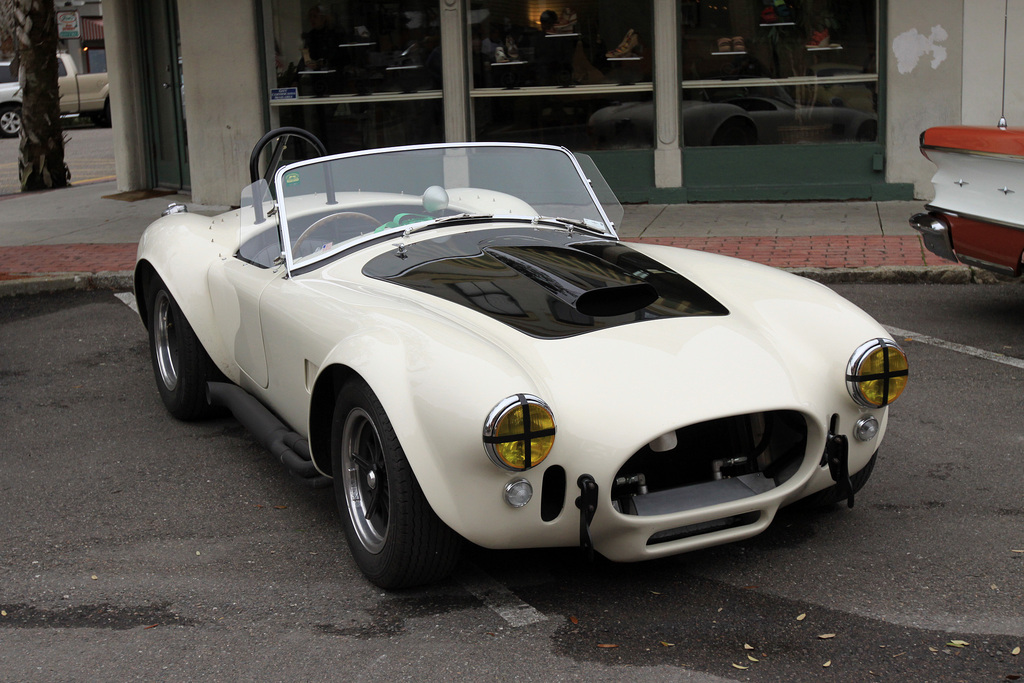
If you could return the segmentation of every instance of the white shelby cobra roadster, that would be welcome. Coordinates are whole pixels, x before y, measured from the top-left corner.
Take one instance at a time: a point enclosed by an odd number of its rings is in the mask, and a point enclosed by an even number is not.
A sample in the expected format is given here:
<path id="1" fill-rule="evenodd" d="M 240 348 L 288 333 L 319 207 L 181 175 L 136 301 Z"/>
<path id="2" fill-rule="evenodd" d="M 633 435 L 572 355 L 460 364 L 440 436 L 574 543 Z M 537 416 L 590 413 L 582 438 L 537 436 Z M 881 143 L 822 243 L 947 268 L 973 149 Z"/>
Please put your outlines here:
<path id="1" fill-rule="evenodd" d="M 293 472 L 313 486 L 332 484 L 353 558 L 370 581 L 387 589 L 436 581 L 453 571 L 463 539 L 488 548 L 579 546 L 618 562 L 655 558 L 749 537 L 766 529 L 780 507 L 806 498 L 825 505 L 852 499 L 871 473 L 889 409 L 908 381 L 906 356 L 883 328 L 860 310 L 817 283 L 750 262 L 669 247 L 621 242 L 614 230 L 622 211 L 590 160 L 556 147 L 520 144 L 453 144 L 380 149 L 327 156 L 318 140 L 297 128 L 269 132 L 254 149 L 240 209 L 210 218 L 173 206 L 147 229 L 139 245 L 134 292 L 149 335 L 157 388 L 171 414 L 189 420 L 226 407 Z M 294 148 L 294 138 L 306 138 L 321 156 L 281 165 L 282 150 Z M 257 177 L 267 150 L 271 183 Z"/>

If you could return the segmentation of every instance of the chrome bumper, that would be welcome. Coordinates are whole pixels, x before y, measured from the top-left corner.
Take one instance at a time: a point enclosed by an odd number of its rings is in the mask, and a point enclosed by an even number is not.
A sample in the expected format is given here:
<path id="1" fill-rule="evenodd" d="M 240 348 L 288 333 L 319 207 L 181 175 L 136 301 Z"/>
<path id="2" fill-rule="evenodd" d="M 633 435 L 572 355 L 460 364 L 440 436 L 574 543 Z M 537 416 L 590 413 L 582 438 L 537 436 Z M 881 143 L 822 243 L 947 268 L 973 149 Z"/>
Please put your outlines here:
<path id="1" fill-rule="evenodd" d="M 911 227 L 921 233 L 925 247 L 934 254 L 954 262 L 960 262 L 954 251 L 951 240 L 949 224 L 940 214 L 930 213 L 917 213 L 908 220 Z"/>

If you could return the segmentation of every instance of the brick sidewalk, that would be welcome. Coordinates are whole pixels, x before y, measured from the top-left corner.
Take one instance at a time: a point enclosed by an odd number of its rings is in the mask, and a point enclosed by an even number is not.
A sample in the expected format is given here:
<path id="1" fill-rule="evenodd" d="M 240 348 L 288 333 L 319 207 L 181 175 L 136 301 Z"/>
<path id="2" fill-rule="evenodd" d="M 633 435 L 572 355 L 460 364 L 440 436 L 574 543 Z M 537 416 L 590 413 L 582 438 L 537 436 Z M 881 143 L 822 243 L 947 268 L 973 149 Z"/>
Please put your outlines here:
<path id="1" fill-rule="evenodd" d="M 745 259 L 780 268 L 849 268 L 887 266 L 948 266 L 953 265 L 925 250 L 919 236 L 783 236 L 761 237 L 681 237 L 633 238 L 626 241 L 668 245 L 716 253 Z M 17 279 L 28 276 L 62 273 L 130 272 L 134 266 L 137 244 L 125 244 L 73 244 L 0 247 L 0 279 Z"/>

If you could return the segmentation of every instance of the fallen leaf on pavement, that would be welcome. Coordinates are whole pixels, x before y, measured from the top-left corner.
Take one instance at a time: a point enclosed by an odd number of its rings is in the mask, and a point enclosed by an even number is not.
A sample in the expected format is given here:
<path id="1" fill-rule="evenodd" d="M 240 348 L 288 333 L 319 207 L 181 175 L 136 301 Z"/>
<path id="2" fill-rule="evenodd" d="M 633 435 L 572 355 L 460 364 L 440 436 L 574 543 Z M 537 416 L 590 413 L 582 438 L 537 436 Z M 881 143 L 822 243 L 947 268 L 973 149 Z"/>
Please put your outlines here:
<path id="1" fill-rule="evenodd" d="M 806 613 L 799 614 L 796 618 L 797 621 L 803 621 L 806 617 Z"/>
<path id="2" fill-rule="evenodd" d="M 1017 646 L 1011 652 L 1012 655 L 1015 656 L 1019 655 L 1021 651 L 1021 647 Z"/>
<path id="3" fill-rule="evenodd" d="M 660 641 L 660 644 L 665 647 L 674 647 L 675 645 L 676 644 L 664 641 Z"/>
<path id="4" fill-rule="evenodd" d="M 597 647 L 602 648 L 615 648 L 619 647 L 617 644 L 603 643 L 602 644 L 598 644 Z"/>
<path id="5" fill-rule="evenodd" d="M 817 637 L 824 640 L 833 638 L 837 635 L 835 633 L 824 633 L 826 634 L 821 634 Z"/>
<path id="6" fill-rule="evenodd" d="M 745 643 L 743 647 L 746 650 L 751 650 L 755 649 L 752 645 Z"/>
<path id="7" fill-rule="evenodd" d="M 957 639 L 949 641 L 946 645 L 953 647 L 962 648 L 968 646 L 969 642 L 962 640 Z"/>
<path id="8" fill-rule="evenodd" d="M 831 666 L 831 660 L 827 660 L 822 666 L 825 668 L 827 668 Z"/>
<path id="9" fill-rule="evenodd" d="M 733 663 L 732 666 L 737 669 L 744 670 L 748 670 L 749 668 L 748 666 L 744 666 L 739 664 Z"/>
<path id="10" fill-rule="evenodd" d="M 758 662 L 759 660 L 752 656 L 748 654 L 747 657 L 749 661 L 754 662 Z"/>
<path id="11" fill-rule="evenodd" d="M 578 617 L 574 616 L 570 616 L 569 618 L 572 623 L 574 624 L 578 624 L 580 622 L 579 621 Z"/>

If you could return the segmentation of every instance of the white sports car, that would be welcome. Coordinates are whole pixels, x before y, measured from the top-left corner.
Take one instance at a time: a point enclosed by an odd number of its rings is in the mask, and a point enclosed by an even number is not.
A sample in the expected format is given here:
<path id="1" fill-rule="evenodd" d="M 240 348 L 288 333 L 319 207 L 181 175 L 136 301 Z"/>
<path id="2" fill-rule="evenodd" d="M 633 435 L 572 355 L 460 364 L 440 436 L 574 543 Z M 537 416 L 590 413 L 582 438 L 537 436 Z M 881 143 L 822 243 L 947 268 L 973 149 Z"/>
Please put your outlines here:
<path id="1" fill-rule="evenodd" d="M 821 504 L 849 501 L 869 477 L 886 427 L 888 407 L 908 381 L 906 356 L 885 330 L 859 309 L 817 283 L 749 262 L 675 248 L 621 242 L 614 231 L 622 211 L 590 160 L 553 146 L 479 143 L 377 149 L 331 156 L 305 131 L 286 129 L 269 132 L 254 149 L 241 209 L 210 218 L 173 206 L 147 229 L 139 245 L 135 281 L 137 303 L 149 333 L 157 389 L 171 414 L 190 420 L 225 406 L 292 471 L 314 486 L 332 484 L 354 559 L 370 581 L 387 589 L 436 581 L 453 571 L 463 539 L 488 548 L 578 546 L 617 561 L 638 561 L 741 539 L 763 532 L 780 507 L 807 498 Z M 309 139 L 322 156 L 278 167 L 283 149 L 295 136 Z M 258 179 L 264 148 L 272 153 L 267 173 L 274 185 Z"/>

